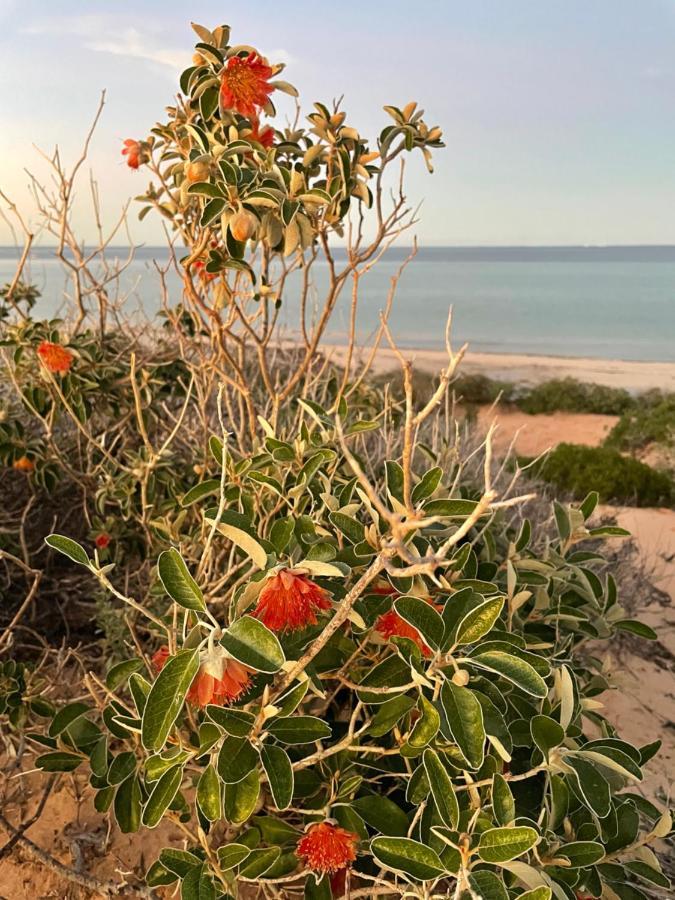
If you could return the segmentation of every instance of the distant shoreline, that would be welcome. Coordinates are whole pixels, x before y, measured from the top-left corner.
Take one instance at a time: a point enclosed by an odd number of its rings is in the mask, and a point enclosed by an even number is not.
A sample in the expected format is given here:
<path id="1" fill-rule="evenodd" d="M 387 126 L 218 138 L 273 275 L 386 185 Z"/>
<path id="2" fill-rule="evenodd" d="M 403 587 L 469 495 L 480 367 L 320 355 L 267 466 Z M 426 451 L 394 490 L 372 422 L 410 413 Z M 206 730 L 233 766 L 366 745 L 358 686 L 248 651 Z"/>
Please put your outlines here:
<path id="1" fill-rule="evenodd" d="M 633 392 L 639 392 L 655 388 L 675 392 L 675 362 L 643 362 L 584 357 L 551 356 L 520 353 L 491 353 L 468 350 L 459 370 L 464 375 L 483 374 L 493 379 L 526 385 L 533 385 L 557 378 L 572 377 L 583 382 L 595 383 L 623 389 Z M 404 358 L 412 360 L 417 369 L 426 372 L 437 372 L 446 364 L 447 358 L 445 352 L 438 350 L 400 348 Z M 388 348 L 381 348 L 376 356 L 373 367 L 375 372 L 381 374 L 396 370 L 399 364 L 392 350 Z M 344 363 L 346 350 L 345 346 L 329 345 L 323 348 L 337 364 Z M 367 353 L 367 349 L 359 352 L 359 358 L 363 358 Z"/>

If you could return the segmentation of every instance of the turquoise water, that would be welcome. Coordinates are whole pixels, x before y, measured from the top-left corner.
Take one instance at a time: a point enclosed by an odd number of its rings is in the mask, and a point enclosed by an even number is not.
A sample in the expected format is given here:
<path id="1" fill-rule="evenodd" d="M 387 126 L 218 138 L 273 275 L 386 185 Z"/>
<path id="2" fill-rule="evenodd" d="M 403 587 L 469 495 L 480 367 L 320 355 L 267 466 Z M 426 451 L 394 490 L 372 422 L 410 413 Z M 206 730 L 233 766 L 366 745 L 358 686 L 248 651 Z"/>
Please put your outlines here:
<path id="1" fill-rule="evenodd" d="M 428 248 L 420 251 L 403 274 L 390 321 L 393 332 L 402 346 L 441 348 L 448 307 L 454 306 L 454 344 L 469 340 L 472 349 L 493 352 L 541 354 L 675 362 L 675 247 L 615 247 L 611 248 Z M 391 280 L 407 251 L 396 248 L 362 280 L 358 332 L 364 338 L 377 326 Z M 124 289 L 132 288 L 132 305 L 140 305 L 150 314 L 158 307 L 158 282 L 153 260 L 166 261 L 166 252 L 156 248 L 142 248 L 122 278 Z M 31 262 L 30 276 L 42 292 L 37 314 L 54 315 L 61 303 L 66 280 L 51 251 L 39 248 Z M 335 342 L 343 341 L 348 329 L 350 289 L 348 285 L 334 315 L 329 336 Z M 16 250 L 0 247 L 0 285 L 12 277 Z M 284 322 L 296 328 L 297 289 L 291 281 L 284 309 Z M 181 288 L 175 275 L 168 282 L 172 300 L 180 300 Z M 318 289 L 327 271 L 317 268 Z M 120 248 L 119 257 L 126 258 L 126 251 Z"/>

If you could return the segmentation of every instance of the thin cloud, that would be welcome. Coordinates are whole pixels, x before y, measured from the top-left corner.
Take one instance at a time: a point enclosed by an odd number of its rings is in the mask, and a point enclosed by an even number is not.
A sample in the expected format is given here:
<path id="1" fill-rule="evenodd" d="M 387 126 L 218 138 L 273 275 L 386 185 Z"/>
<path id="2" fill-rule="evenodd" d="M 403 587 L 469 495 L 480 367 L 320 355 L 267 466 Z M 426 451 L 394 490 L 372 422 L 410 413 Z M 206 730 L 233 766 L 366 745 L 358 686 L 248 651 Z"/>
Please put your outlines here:
<path id="1" fill-rule="evenodd" d="M 173 71 L 183 67 L 189 63 L 190 53 L 188 49 L 168 48 L 161 44 L 159 34 L 151 29 L 143 32 L 134 27 L 120 28 L 118 19 L 106 16 L 89 14 L 80 16 L 53 18 L 46 18 L 22 27 L 20 32 L 27 35 L 70 36 L 82 38 L 82 46 L 92 51 L 138 59 L 168 67 Z M 283 48 L 276 48 L 267 54 L 270 60 L 288 65 L 292 62 L 292 55 Z"/>
<path id="2" fill-rule="evenodd" d="M 45 19 L 21 28 L 22 33 L 32 35 L 62 36 L 67 35 L 81 38 L 83 47 L 92 51 L 138 59 L 168 67 L 173 71 L 185 65 L 189 60 L 189 52 L 178 49 L 161 46 L 157 34 L 143 33 L 132 27 L 121 29 L 115 26 L 109 17 L 93 15 Z"/>

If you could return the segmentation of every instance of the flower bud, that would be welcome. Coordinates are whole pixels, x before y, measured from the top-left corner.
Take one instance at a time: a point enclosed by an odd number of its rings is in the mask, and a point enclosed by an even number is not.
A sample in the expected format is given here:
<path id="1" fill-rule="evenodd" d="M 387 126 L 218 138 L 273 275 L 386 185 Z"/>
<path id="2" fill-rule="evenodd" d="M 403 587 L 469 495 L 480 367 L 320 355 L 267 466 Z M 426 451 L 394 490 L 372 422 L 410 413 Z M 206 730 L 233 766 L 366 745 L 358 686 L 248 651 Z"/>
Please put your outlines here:
<path id="1" fill-rule="evenodd" d="M 469 683 L 470 677 L 468 671 L 463 669 L 459 669 L 452 675 L 452 681 L 456 686 L 460 686 L 464 687 Z"/>
<path id="2" fill-rule="evenodd" d="M 185 168 L 185 174 L 187 181 L 191 184 L 208 180 L 210 173 L 210 165 L 204 160 L 198 160 L 187 164 Z"/>
<path id="3" fill-rule="evenodd" d="M 255 234 L 258 222 L 256 217 L 248 211 L 242 210 L 235 214 L 230 221 L 229 226 L 232 237 L 239 242 L 245 242 Z"/>

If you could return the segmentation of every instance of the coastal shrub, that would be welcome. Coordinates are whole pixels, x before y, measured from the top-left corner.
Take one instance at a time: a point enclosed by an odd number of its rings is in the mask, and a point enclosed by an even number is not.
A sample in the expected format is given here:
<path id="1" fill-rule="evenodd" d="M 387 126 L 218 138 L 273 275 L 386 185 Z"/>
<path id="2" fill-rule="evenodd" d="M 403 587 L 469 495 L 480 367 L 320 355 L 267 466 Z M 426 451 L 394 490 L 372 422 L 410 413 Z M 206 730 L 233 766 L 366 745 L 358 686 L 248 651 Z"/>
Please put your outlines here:
<path id="1" fill-rule="evenodd" d="M 535 474 L 564 494 L 581 498 L 591 490 L 596 490 L 604 502 L 614 502 L 638 506 L 671 506 L 675 501 L 675 481 L 666 473 L 658 471 L 643 463 L 608 447 L 591 447 L 566 443 L 561 443 L 548 454 L 534 469 Z"/>
<path id="2" fill-rule="evenodd" d="M 70 322 L 35 322 L 18 306 L 17 278 L 3 295 L 11 311 L 3 323 L 4 405 L 0 452 L 19 502 L 5 507 L 0 558 L 29 588 L 24 596 L 10 583 L 11 625 L 0 639 L 16 656 L 0 669 L 0 722 L 9 747 L 32 748 L 31 769 L 88 782 L 96 811 L 136 840 L 144 858 L 143 833 L 165 821 L 179 825 L 183 844 L 165 847 L 131 888 L 144 896 L 165 885 L 186 900 L 399 897 L 512 900 L 639 899 L 670 887 L 650 846 L 671 831 L 671 813 L 642 797 L 639 786 L 660 742 L 635 747 L 621 738 L 596 698 L 614 686 L 604 665 L 586 647 L 625 631 L 652 640 L 655 634 L 626 613 L 596 545 L 625 531 L 589 524 L 599 496 L 592 492 L 578 505 L 554 504 L 555 535 L 522 511 L 532 497 L 479 446 L 463 457 L 447 402 L 461 357 L 448 346 L 447 365 L 418 392 L 414 370 L 403 362 L 400 386 L 386 392 L 362 370 L 331 368 L 320 352 L 320 337 L 347 284 L 354 304 L 360 278 L 409 223 L 402 193 L 387 214 L 382 203 L 384 170 L 407 152 L 441 147 L 439 128 L 428 128 L 416 103 L 386 108 L 391 121 L 371 148 L 338 110 L 316 103 L 309 129 L 268 125 L 274 92 L 296 93 L 252 46 L 230 44 L 229 29 L 194 26 L 200 40 L 176 104 L 145 140 L 126 139 L 122 152 L 131 169 L 150 172 L 141 215 L 153 209 L 165 218 L 186 255 L 176 259 L 185 291 L 179 306 L 163 299 L 164 330 L 129 325 L 110 301 L 110 278 L 98 281 L 76 240 L 71 245 L 75 306 Z M 34 600 L 53 617 L 74 596 L 91 598 L 110 631 L 98 660 L 69 645 L 65 652 L 86 675 L 67 702 L 60 679 L 51 679 L 49 703 L 40 696 L 50 673 L 29 663 L 35 646 L 18 641 L 16 625 Z M 280 347 L 277 315 L 294 283 L 300 299 L 299 343 Z M 306 318 L 315 260 L 325 263 L 330 282 L 315 327 Z M 47 214 L 45 228 L 64 229 L 73 185 L 54 156 L 59 215 Z M 346 264 L 333 256 L 329 239 L 347 234 Z M 362 227 L 371 206 L 376 237 L 367 241 Z M 390 296 L 372 352 L 386 333 Z M 469 388 L 482 397 L 491 387 L 478 378 Z M 32 620 L 29 640 L 46 643 Z M 19 826 L 8 842 L 25 840 Z"/>
<path id="3" fill-rule="evenodd" d="M 630 452 L 634 452 L 655 443 L 671 448 L 675 443 L 675 394 L 663 394 L 658 391 L 650 394 L 642 395 L 634 407 L 625 412 L 606 438 L 606 446 Z"/>
<path id="4" fill-rule="evenodd" d="M 599 384 L 581 382 L 571 377 L 560 379 L 553 379 L 528 389 L 524 394 L 516 399 L 517 405 L 524 411 L 530 414 L 545 413 L 559 411 L 619 415 L 634 407 L 635 401 L 628 391 Z"/>
<path id="5" fill-rule="evenodd" d="M 636 747 L 622 740 L 593 699 L 610 685 L 598 659 L 576 652 L 588 639 L 605 640 L 618 630 L 654 636 L 622 611 L 613 578 L 596 575 L 602 556 L 579 547 L 625 531 L 586 525 L 598 498 L 592 494 L 579 506 L 554 505 L 557 534 L 542 553 L 536 548 L 536 524 L 511 518 L 518 499 L 499 501 L 487 475 L 483 489 L 450 490 L 449 451 L 416 453 L 409 430 L 400 458 L 370 460 L 368 477 L 359 458 L 360 423 L 343 404 L 337 417 L 314 403 L 303 412 L 297 433 L 283 440 L 269 428 L 257 454 L 241 455 L 221 434 L 210 441 L 222 475 L 213 482 L 197 482 L 184 500 L 199 508 L 199 520 L 158 557 L 152 592 L 162 604 L 127 595 L 113 571 L 65 535 L 50 535 L 48 545 L 80 566 L 129 609 L 136 623 L 135 653 L 108 670 L 104 684 L 89 682 L 91 699 L 60 708 L 46 736 L 30 735 L 40 748 L 36 766 L 45 771 L 87 771 L 100 812 L 111 811 L 123 833 L 141 832 L 166 818 L 181 821 L 186 844 L 163 849 L 146 874 L 149 886 L 181 884 L 181 897 L 232 897 L 255 885 L 268 896 L 320 898 L 390 896 L 524 897 L 533 900 L 610 896 L 646 897 L 651 886 L 669 886 L 647 845 L 671 831 L 671 817 L 635 790 L 659 743 Z M 188 567 L 179 549 L 197 544 L 201 555 Z M 215 568 L 209 562 L 223 548 L 229 564 Z"/>

